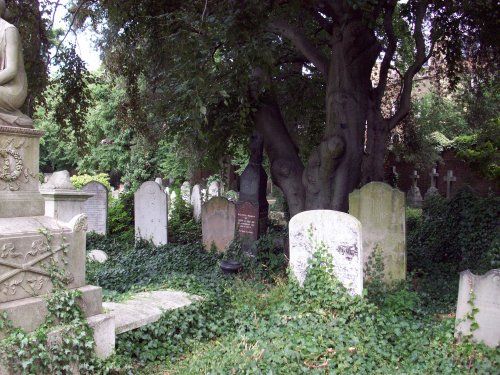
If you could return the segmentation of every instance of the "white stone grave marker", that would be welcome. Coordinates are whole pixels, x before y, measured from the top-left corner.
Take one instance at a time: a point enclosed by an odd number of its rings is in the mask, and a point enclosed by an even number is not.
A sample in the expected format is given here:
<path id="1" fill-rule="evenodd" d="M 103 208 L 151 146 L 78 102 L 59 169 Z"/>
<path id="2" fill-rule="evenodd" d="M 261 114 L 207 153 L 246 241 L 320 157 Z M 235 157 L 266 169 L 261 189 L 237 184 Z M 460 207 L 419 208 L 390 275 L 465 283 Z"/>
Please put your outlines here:
<path id="1" fill-rule="evenodd" d="M 290 220 L 289 227 L 290 249 L 290 266 L 300 285 L 303 285 L 307 272 L 308 262 L 320 244 L 324 244 L 333 258 L 335 276 L 348 290 L 351 295 L 361 295 L 363 287 L 361 223 L 354 217 L 345 213 L 331 210 L 314 210 L 302 212 L 296 215 Z M 312 230 L 312 239 L 310 234 Z"/>
<path id="2" fill-rule="evenodd" d="M 194 185 L 192 190 L 191 195 L 190 201 L 193 208 L 193 216 L 197 222 L 199 222 L 201 218 L 202 200 L 200 185 L 196 184 L 197 185 Z"/>
<path id="3" fill-rule="evenodd" d="M 471 320 L 466 318 L 471 311 L 472 306 L 469 302 L 473 295 L 473 305 L 479 310 L 474 318 L 480 327 L 472 332 L 473 339 L 477 342 L 482 342 L 491 347 L 497 347 L 500 343 L 500 269 L 494 269 L 481 276 L 475 275 L 468 270 L 461 272 L 460 277 L 456 316 L 457 321 L 456 334 L 457 337 L 470 334 Z"/>
<path id="4" fill-rule="evenodd" d="M 153 181 L 149 181 L 142 184 L 138 191 L 134 195 L 135 213 L 135 235 L 140 238 L 152 241 L 157 246 L 167 243 L 168 235 L 167 227 L 168 225 L 168 219 L 167 196 L 160 185 Z"/>
<path id="5" fill-rule="evenodd" d="M 95 232 L 99 234 L 107 234 L 108 200 L 108 190 L 104 185 L 96 181 L 91 181 L 82 187 L 82 191 L 86 193 L 93 194 L 93 196 L 87 199 L 84 203 L 84 211 L 87 215 L 88 219 L 88 232 Z"/>

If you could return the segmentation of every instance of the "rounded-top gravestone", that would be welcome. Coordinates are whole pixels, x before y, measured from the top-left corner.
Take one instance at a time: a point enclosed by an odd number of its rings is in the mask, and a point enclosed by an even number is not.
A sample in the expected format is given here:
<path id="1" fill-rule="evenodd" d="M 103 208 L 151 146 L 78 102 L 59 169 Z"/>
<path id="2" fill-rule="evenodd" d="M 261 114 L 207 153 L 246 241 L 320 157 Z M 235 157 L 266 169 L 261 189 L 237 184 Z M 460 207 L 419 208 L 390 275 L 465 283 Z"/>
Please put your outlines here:
<path id="1" fill-rule="evenodd" d="M 356 218 L 345 213 L 331 210 L 314 210 L 302 212 L 296 215 L 290 220 L 289 226 L 290 256 L 290 268 L 301 286 L 306 279 L 309 261 L 320 247 L 325 247 L 332 256 L 335 276 L 346 288 L 352 295 L 361 295 L 363 288 L 363 278 L 361 224 Z"/>
<path id="2" fill-rule="evenodd" d="M 168 235 L 168 200 L 167 196 L 160 185 L 153 181 L 149 181 L 142 184 L 138 191 L 134 194 L 135 226 L 135 236 L 146 240 L 150 240 L 157 246 L 167 243 Z"/>
<path id="3" fill-rule="evenodd" d="M 96 181 L 92 181 L 82 186 L 82 191 L 93 195 L 84 202 L 84 211 L 88 217 L 88 231 L 106 235 L 107 231 L 108 203 L 108 189 L 101 183 Z"/>

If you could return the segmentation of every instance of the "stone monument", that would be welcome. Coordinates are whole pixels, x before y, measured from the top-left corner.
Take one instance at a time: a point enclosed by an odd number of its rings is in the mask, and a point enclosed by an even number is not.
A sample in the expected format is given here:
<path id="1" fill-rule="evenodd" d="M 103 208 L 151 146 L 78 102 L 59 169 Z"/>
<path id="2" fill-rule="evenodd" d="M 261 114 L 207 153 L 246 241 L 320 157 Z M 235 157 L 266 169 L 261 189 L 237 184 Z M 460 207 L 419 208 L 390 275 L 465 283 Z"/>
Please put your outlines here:
<path id="1" fill-rule="evenodd" d="M 372 182 L 365 185 L 360 189 L 353 191 L 349 196 L 349 213 L 360 220 L 362 227 L 363 249 L 363 263 L 365 271 L 369 259 L 376 247 L 380 249 L 384 265 L 384 279 L 388 283 L 406 280 L 406 254 L 405 231 L 405 197 L 404 193 L 382 182 Z"/>
<path id="2" fill-rule="evenodd" d="M 46 183 L 41 186 L 40 191 L 45 200 L 45 215 L 52 217 L 60 221 L 68 222 L 75 216 L 85 212 L 85 201 L 93 196 L 91 194 L 76 190 L 70 180 L 70 176 L 68 171 L 59 171 L 51 174 Z"/>
<path id="3" fill-rule="evenodd" d="M 412 185 L 410 189 L 407 194 L 407 204 L 411 207 L 419 208 L 422 207 L 422 203 L 423 199 L 418 186 L 418 180 L 420 177 L 417 171 L 415 170 L 411 176 L 412 181 Z"/>
<path id="4" fill-rule="evenodd" d="M 263 154 L 263 138 L 260 134 L 256 133 L 251 137 L 250 144 L 251 154 L 249 163 L 242 174 L 240 180 L 240 190 L 238 202 L 236 204 L 237 226 L 237 232 L 242 242 L 243 249 L 248 252 L 254 242 L 267 232 L 269 205 L 266 198 L 267 184 L 267 175 L 262 166 Z"/>
<path id="5" fill-rule="evenodd" d="M 457 178 L 453 175 L 453 171 L 452 170 L 448 170 L 446 176 L 445 175 L 444 180 L 446 183 L 447 188 L 446 189 L 446 198 L 449 199 L 452 197 L 452 183 L 455 182 L 456 182 Z"/>
<path id="6" fill-rule="evenodd" d="M 219 197 L 212 198 L 202 206 L 202 216 L 201 214 L 203 243 L 206 250 L 210 250 L 213 243 L 219 252 L 223 252 L 235 236 L 236 219 L 235 208 L 234 204 L 225 198 Z"/>
<path id="7" fill-rule="evenodd" d="M 494 348 L 500 346 L 500 269 L 494 269 L 481 276 L 475 275 L 468 270 L 461 272 L 460 276 L 458 297 L 456 315 L 457 323 L 455 336 L 460 337 L 467 335 L 472 335 L 473 340 L 477 342 L 483 342 L 487 345 Z M 471 331 L 471 321 L 468 317 L 471 313 L 473 305 L 478 311 L 474 318 L 478 325 L 478 329 Z"/>
<path id="8" fill-rule="evenodd" d="M 221 189 L 222 191 L 221 185 L 222 185 L 220 181 L 216 180 L 211 182 L 208 187 L 208 199 L 210 199 L 214 197 L 219 197 L 221 194 Z"/>
<path id="9" fill-rule="evenodd" d="M 147 240 L 151 240 L 157 246 L 167 244 L 168 236 L 168 200 L 167 196 L 160 185 L 153 181 L 149 181 L 142 184 L 134 196 L 135 226 L 135 234 L 136 238 L 141 238 Z"/>
<path id="10" fill-rule="evenodd" d="M 108 189 L 101 183 L 97 181 L 92 181 L 82 186 L 82 191 L 83 191 L 92 195 L 93 196 L 84 202 L 84 211 L 88 217 L 88 232 L 94 232 L 99 234 L 106 235 L 107 233 L 108 205 Z"/>
<path id="11" fill-rule="evenodd" d="M 436 168 L 432 168 L 432 170 L 430 174 L 429 173 L 430 179 L 430 186 L 424 196 L 424 199 L 430 199 L 431 197 L 439 195 L 439 191 L 436 185 L 436 180 L 439 175 L 436 170 Z"/>
<path id="12" fill-rule="evenodd" d="M 25 72 L 21 41 L 18 31 L 14 26 L 10 24 L 3 18 L 6 12 L 5 5 L 5 0 L 0 1 L 0 125 L 19 127 L 32 128 L 33 123 L 31 119 L 20 111 L 27 97 L 27 77 Z"/>
<path id="13" fill-rule="evenodd" d="M 361 224 L 358 219 L 345 213 L 331 210 L 311 210 L 297 214 L 289 221 L 290 261 L 290 268 L 301 286 L 304 282 L 307 274 L 308 262 L 319 247 L 324 245 L 332 256 L 335 276 L 346 288 L 351 295 L 361 295 L 363 288 L 363 257 L 361 233 Z"/>
<path id="14" fill-rule="evenodd" d="M 110 354 L 114 346 L 114 320 L 110 317 L 102 314 L 102 288 L 85 285 L 85 256 L 87 215 L 80 213 L 68 220 L 64 219 L 54 211 L 52 216 L 45 216 L 45 201 L 38 188 L 39 156 L 39 142 L 43 132 L 33 129 L 31 120 L 19 111 L 25 99 L 27 87 L 22 58 L 21 48 L 17 30 L 3 19 L 5 8 L 5 2 L 0 0 L 0 205 L 0 314 L 5 312 L 14 325 L 31 332 L 41 325 L 48 314 L 46 299 L 40 296 L 50 293 L 53 289 L 48 265 L 56 266 L 60 271 L 65 273 L 69 288 L 78 288 L 82 294 L 79 302 L 94 331 L 98 352 Z M 104 330 L 112 335 L 112 341 L 107 336 L 104 341 L 113 346 L 102 349 L 103 341 L 99 341 L 99 332 Z M 8 373 L 5 369 L 0 367 L 0 372 Z M 63 182 L 62 187 L 70 187 Z"/>

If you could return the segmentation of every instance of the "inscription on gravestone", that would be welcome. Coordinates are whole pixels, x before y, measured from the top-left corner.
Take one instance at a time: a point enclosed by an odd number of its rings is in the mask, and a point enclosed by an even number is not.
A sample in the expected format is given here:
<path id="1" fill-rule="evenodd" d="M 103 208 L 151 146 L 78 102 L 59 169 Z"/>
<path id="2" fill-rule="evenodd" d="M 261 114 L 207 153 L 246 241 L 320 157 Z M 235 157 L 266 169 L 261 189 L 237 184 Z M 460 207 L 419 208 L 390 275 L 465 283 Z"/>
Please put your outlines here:
<path id="1" fill-rule="evenodd" d="M 329 210 L 313 210 L 303 212 L 296 215 L 291 219 L 289 224 L 290 252 L 290 268 L 301 286 L 304 282 L 307 274 L 309 260 L 320 246 L 324 246 L 332 256 L 335 276 L 347 289 L 351 295 L 361 295 L 363 288 L 363 266 L 362 262 L 363 256 L 361 234 L 361 224 L 355 217 L 341 212 Z"/>
<path id="2" fill-rule="evenodd" d="M 82 191 L 93 195 L 84 202 L 84 211 L 87 215 L 88 219 L 88 232 L 94 232 L 105 235 L 107 232 L 107 220 L 108 198 L 108 190 L 104 185 L 96 181 L 92 181 L 82 187 Z"/>
<path id="3" fill-rule="evenodd" d="M 267 232 L 268 214 L 269 206 L 266 198 L 267 184 L 267 175 L 262 166 L 263 140 L 261 134 L 255 133 L 251 138 L 250 143 L 251 155 L 250 162 L 242 174 L 240 180 L 240 192 L 238 201 L 236 205 L 237 217 L 237 229 L 242 242 L 243 249 L 248 252 L 254 242 Z"/>

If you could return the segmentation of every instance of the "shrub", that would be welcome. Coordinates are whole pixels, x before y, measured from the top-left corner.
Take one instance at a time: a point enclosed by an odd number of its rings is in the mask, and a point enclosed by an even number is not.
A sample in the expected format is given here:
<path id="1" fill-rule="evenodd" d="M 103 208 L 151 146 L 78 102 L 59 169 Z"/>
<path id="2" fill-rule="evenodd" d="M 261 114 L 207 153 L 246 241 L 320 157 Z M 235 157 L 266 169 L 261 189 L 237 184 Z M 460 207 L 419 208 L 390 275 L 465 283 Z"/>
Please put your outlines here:
<path id="1" fill-rule="evenodd" d="M 105 186 L 109 190 L 107 191 L 111 191 L 111 186 L 109 180 L 109 175 L 105 173 L 99 173 L 101 174 L 94 175 L 90 175 L 86 174 L 82 175 L 75 175 L 70 177 L 70 180 L 75 187 L 76 189 L 80 189 L 86 184 L 92 181 L 96 181 L 99 182 Z"/>
<path id="2" fill-rule="evenodd" d="M 193 217 L 191 206 L 183 200 L 179 190 L 175 190 L 177 196 L 170 209 L 171 211 L 171 215 L 168 224 L 168 228 L 169 242 L 183 244 L 194 243 L 201 240 L 201 223 L 198 223 Z"/>
<path id="3" fill-rule="evenodd" d="M 131 243 L 134 241 L 134 194 L 131 192 L 124 192 L 116 199 L 112 199 L 110 202 L 108 212 L 108 231 L 110 236 L 116 237 L 121 241 Z"/>

